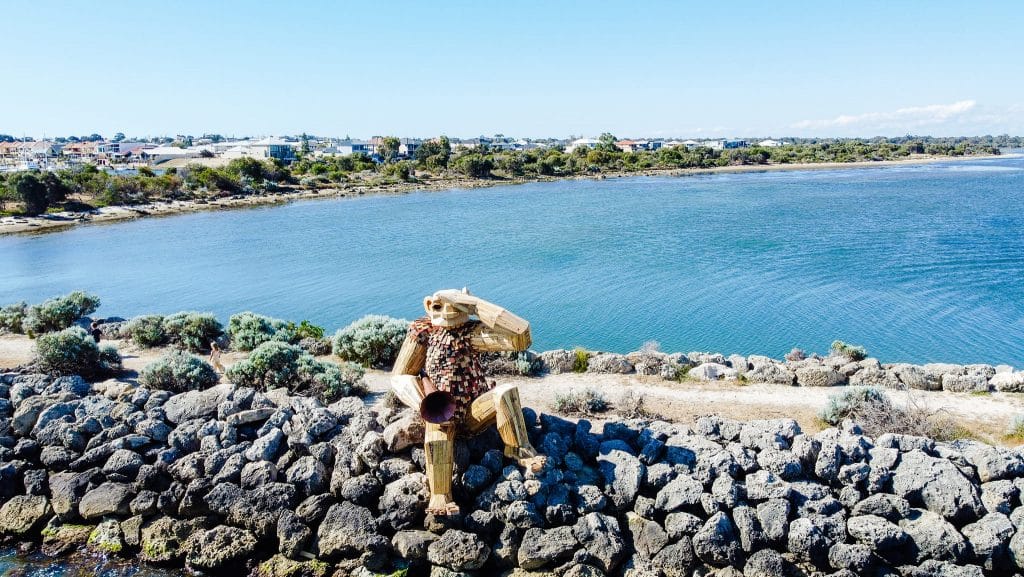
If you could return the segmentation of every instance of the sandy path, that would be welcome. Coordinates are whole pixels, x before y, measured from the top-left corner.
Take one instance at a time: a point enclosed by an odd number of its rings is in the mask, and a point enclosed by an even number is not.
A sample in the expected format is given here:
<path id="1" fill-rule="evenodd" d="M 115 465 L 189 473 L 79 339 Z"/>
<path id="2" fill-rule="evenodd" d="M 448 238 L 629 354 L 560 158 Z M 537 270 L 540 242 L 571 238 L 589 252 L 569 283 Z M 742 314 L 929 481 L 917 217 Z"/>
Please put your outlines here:
<path id="1" fill-rule="evenodd" d="M 545 412 L 553 412 L 555 398 L 568 392 L 593 388 L 602 393 L 613 405 L 626 393 L 631 391 L 643 395 L 648 409 L 674 421 L 691 423 L 701 416 L 715 414 L 739 420 L 771 418 L 794 418 L 808 433 L 821 429 L 817 414 L 841 388 L 813 388 L 760 384 L 673 382 L 654 377 L 633 375 L 581 374 L 559 374 L 536 378 L 498 377 L 497 383 L 514 383 L 519 387 L 524 405 Z M 1002 437 L 1010 421 L 1015 415 L 1024 414 L 1024 394 L 994 393 L 981 395 L 964 393 L 913 391 L 914 400 L 932 411 L 945 411 L 983 440 L 1003 444 L 1007 442 Z M 0 367 L 10 367 L 29 362 L 33 356 L 34 342 L 22 335 L 0 335 Z M 142 368 L 162 355 L 163 349 L 142 349 L 129 341 L 106 341 L 116 346 L 121 353 L 126 371 L 122 378 L 133 379 Z M 371 403 L 380 403 L 390 386 L 388 372 L 369 370 L 365 378 L 372 394 L 367 400 Z M 228 352 L 220 359 L 227 368 L 246 357 L 246 353 Z M 906 404 L 908 392 L 888 391 L 894 403 Z"/>

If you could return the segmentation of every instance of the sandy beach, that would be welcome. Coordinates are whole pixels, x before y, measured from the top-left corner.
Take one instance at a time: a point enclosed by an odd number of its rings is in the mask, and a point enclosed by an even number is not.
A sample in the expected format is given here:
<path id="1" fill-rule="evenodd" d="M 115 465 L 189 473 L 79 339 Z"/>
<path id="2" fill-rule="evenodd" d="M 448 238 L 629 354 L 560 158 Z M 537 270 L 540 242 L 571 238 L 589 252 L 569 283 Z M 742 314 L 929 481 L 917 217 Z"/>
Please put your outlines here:
<path id="1" fill-rule="evenodd" d="M 563 180 L 623 178 L 643 176 L 682 176 L 730 173 L 876 168 L 890 166 L 927 164 L 937 162 L 999 158 L 999 156 L 938 156 L 920 155 L 903 160 L 879 161 L 778 164 L 729 166 L 704 169 L 655 169 L 633 172 L 609 172 L 591 176 L 552 177 L 509 179 L 439 178 L 414 182 L 382 185 L 352 184 L 337 188 L 326 188 L 314 190 L 295 188 L 287 191 L 248 196 L 238 195 L 206 200 L 171 200 L 128 206 L 110 206 L 84 212 L 59 212 L 36 217 L 14 216 L 0 217 L 0 235 L 53 232 L 84 224 L 114 223 L 146 217 L 175 215 L 210 210 L 236 209 L 281 204 L 294 201 L 359 196 L 488 187 Z"/>

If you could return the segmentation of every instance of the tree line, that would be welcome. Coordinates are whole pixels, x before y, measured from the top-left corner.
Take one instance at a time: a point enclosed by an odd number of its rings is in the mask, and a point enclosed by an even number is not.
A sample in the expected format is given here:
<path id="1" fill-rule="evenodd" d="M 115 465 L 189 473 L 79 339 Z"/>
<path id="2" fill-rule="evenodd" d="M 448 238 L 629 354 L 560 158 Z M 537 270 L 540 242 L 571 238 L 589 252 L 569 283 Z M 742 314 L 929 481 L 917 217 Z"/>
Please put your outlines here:
<path id="1" fill-rule="evenodd" d="M 305 146 L 289 166 L 276 159 L 237 158 L 219 168 L 196 164 L 159 171 L 143 166 L 134 174 L 113 174 L 89 165 L 52 172 L 30 171 L 0 174 L 0 212 L 18 206 L 22 215 L 39 215 L 51 210 L 81 210 L 96 206 L 129 205 L 161 200 L 208 198 L 236 194 L 258 194 L 296 188 L 311 189 L 349 184 L 381 184 L 413 181 L 433 177 L 456 177 L 478 179 L 513 179 L 559 177 L 662 170 L 754 165 L 897 160 L 920 154 L 955 156 L 998 154 L 1000 146 L 1024 146 L 1024 139 L 1017 137 L 987 137 L 955 138 L 910 137 L 863 139 L 795 139 L 784 146 L 725 149 L 678 146 L 628 152 L 618 149 L 615 136 L 605 133 L 594 147 L 579 147 L 569 152 L 558 146 L 525 150 L 501 150 L 484 145 L 468 149 L 455 149 L 445 135 L 421 144 L 409 158 L 401 158 L 399 138 L 383 138 L 374 158 L 362 152 L 346 156 L 313 156 Z"/>

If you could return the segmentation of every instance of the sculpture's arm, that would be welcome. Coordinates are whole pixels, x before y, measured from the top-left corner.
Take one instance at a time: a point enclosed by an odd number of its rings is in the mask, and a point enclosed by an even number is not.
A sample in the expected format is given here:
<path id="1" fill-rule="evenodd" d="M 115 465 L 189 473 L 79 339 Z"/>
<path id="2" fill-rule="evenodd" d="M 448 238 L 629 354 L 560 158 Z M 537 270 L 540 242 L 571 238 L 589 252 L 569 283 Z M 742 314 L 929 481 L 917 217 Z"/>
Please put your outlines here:
<path id="1" fill-rule="evenodd" d="M 490 352 L 495 351 L 519 351 L 526 350 L 531 344 L 530 326 L 528 321 L 495 304 L 476 298 L 475 313 L 482 323 L 472 336 L 471 341 L 473 345 L 477 350 Z"/>
<path id="2" fill-rule="evenodd" d="M 422 386 L 418 375 L 425 365 L 426 347 L 419 343 L 415 334 L 411 333 L 406 336 L 393 368 L 391 376 L 391 382 L 392 388 L 396 395 L 406 406 L 418 410 L 424 395 Z"/>

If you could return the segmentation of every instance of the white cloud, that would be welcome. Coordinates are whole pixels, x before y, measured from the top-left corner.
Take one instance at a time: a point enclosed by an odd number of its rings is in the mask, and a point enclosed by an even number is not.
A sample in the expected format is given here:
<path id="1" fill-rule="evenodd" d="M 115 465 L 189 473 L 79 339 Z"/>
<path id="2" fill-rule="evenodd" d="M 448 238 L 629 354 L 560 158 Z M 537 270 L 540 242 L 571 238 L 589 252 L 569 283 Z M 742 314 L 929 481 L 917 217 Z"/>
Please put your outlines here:
<path id="1" fill-rule="evenodd" d="M 853 115 L 845 114 L 830 119 L 814 120 L 804 120 L 796 123 L 791 127 L 799 129 L 838 129 L 842 130 L 871 129 L 895 129 L 901 131 L 953 121 L 970 112 L 977 105 L 975 100 L 965 100 L 949 104 L 937 104 L 902 108 L 894 111 L 884 112 L 871 112 Z"/>

